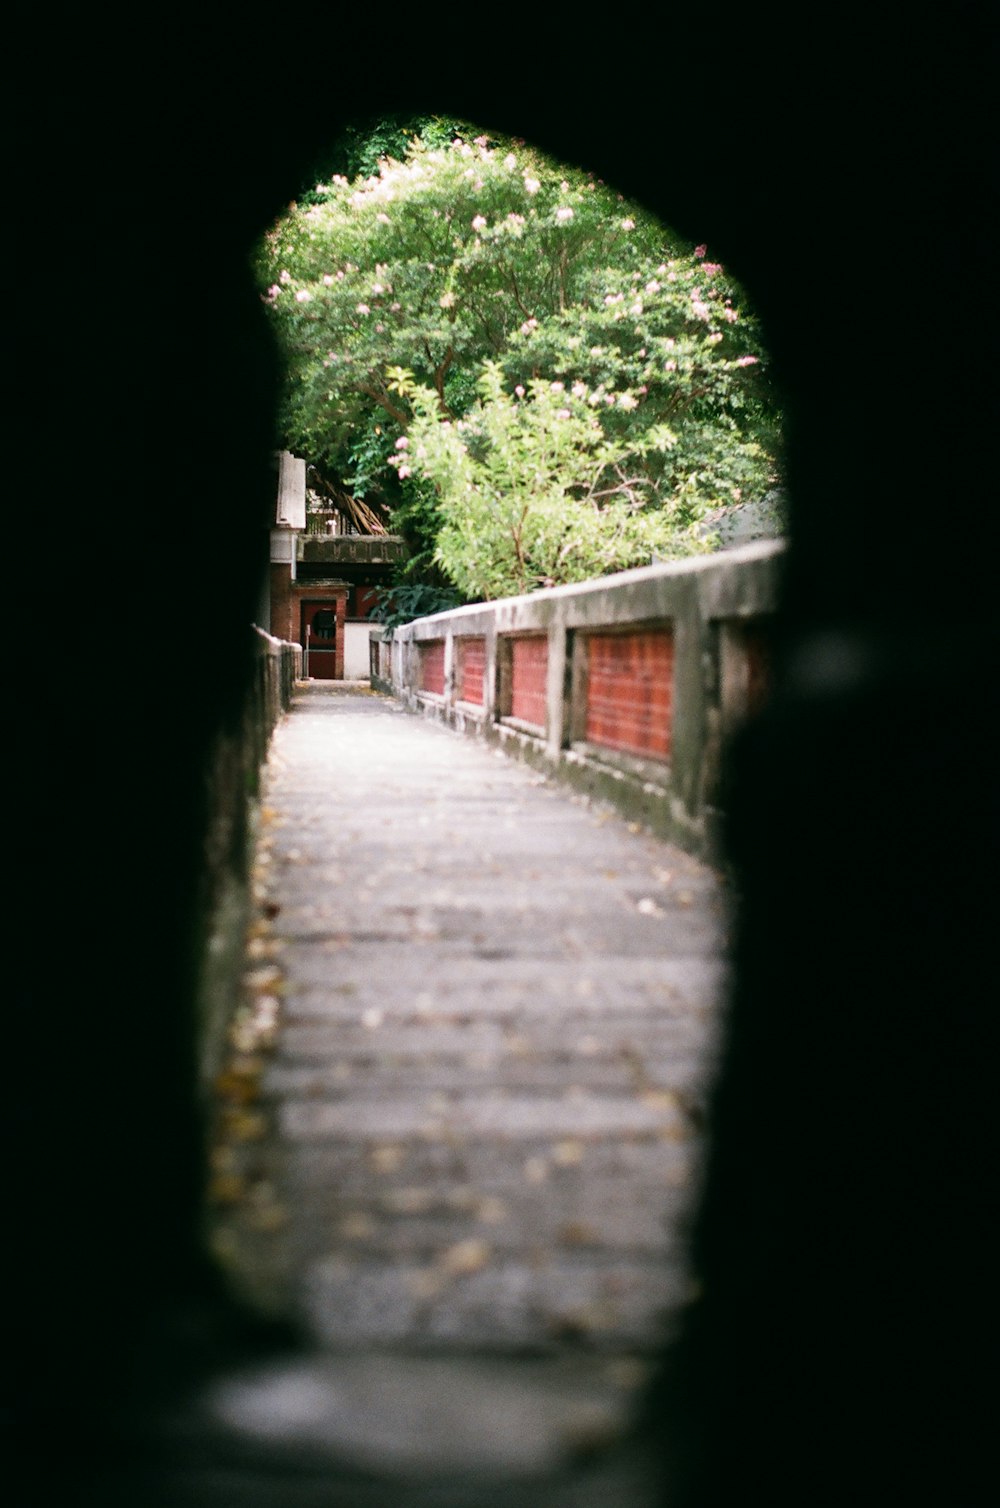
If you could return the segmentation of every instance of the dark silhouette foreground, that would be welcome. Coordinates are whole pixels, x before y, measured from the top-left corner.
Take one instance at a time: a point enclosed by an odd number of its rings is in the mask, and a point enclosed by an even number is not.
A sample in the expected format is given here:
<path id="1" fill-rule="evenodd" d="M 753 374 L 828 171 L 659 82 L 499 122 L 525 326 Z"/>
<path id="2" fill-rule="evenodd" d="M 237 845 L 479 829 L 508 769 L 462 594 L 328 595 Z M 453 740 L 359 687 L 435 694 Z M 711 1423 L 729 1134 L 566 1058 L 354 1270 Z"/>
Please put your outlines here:
<path id="1" fill-rule="evenodd" d="M 770 1505 L 967 1501 L 984 1452 L 977 1411 L 985 1301 L 987 887 L 994 785 L 986 716 L 996 625 L 986 569 L 983 391 L 976 374 L 986 326 L 979 8 L 961 6 L 948 22 L 901 41 L 847 28 L 780 70 L 763 39 L 713 23 L 689 42 L 672 20 L 639 18 L 657 87 L 629 88 L 627 109 L 558 91 L 583 63 L 583 46 L 537 42 L 516 99 L 505 66 L 444 67 L 410 38 L 398 72 L 340 32 L 308 84 L 237 42 L 160 38 L 155 78 L 145 54 L 118 70 L 91 29 L 45 71 L 47 141 L 22 154 L 12 200 L 24 238 L 8 291 L 23 347 L 12 365 L 14 500 L 25 541 L 7 557 L 15 604 L 7 622 L 18 828 L 11 1018 L 27 1035 L 9 1059 L 16 1114 L 10 1154 L 20 1195 L 9 1370 L 26 1485 L 17 1502 L 278 1504 L 382 1501 L 363 1481 L 256 1436 L 221 1441 L 185 1410 L 194 1385 L 289 1344 L 229 1304 L 201 1251 L 202 1145 L 195 1095 L 192 984 L 199 939 L 207 754 L 240 714 L 270 499 L 276 364 L 244 263 L 251 240 L 307 182 L 340 121 L 361 110 L 417 107 L 463 112 L 589 165 L 730 265 L 762 313 L 790 408 L 793 533 L 775 696 L 731 761 L 731 853 L 744 899 L 728 1050 L 712 1119 L 714 1153 L 696 1242 L 704 1295 L 647 1405 L 648 1436 L 677 1508 L 758 1498 Z M 693 63 L 694 40 L 715 59 L 713 83 Z"/>

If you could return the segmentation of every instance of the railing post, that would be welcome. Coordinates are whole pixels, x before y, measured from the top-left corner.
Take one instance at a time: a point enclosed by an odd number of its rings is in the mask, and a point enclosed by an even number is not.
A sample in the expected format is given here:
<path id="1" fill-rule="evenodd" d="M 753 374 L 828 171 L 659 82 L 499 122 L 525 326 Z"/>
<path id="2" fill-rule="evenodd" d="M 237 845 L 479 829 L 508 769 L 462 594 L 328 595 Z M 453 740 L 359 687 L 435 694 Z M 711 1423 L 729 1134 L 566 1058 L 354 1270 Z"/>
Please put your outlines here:
<path id="1" fill-rule="evenodd" d="M 547 752 L 551 758 L 557 759 L 565 741 L 565 687 L 567 635 L 565 624 L 555 623 L 549 627 L 548 642 L 546 699 L 547 703 Z"/>

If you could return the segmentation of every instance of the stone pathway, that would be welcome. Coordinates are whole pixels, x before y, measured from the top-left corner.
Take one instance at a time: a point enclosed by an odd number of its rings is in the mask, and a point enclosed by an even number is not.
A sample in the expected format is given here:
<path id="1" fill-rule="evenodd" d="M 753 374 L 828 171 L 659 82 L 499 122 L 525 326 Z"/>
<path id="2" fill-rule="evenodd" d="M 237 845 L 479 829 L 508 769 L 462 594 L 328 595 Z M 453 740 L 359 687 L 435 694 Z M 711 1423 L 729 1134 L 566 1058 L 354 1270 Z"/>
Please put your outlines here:
<path id="1" fill-rule="evenodd" d="M 409 1465 L 428 1451 L 486 1467 L 492 1451 L 516 1469 L 539 1471 L 588 1439 L 613 1433 L 691 1287 L 682 1238 L 697 1179 L 703 1104 L 713 1052 L 725 930 L 724 890 L 711 870 L 480 743 L 403 712 L 391 698 L 310 683 L 274 736 L 261 809 L 246 999 L 219 1082 L 220 1116 L 213 1156 L 214 1246 L 240 1288 L 267 1310 L 296 1314 L 324 1358 L 335 1358 L 346 1413 L 324 1423 L 360 1461 L 373 1452 Z M 418 1397 L 436 1367 L 434 1419 L 386 1402 L 387 1391 Z"/>

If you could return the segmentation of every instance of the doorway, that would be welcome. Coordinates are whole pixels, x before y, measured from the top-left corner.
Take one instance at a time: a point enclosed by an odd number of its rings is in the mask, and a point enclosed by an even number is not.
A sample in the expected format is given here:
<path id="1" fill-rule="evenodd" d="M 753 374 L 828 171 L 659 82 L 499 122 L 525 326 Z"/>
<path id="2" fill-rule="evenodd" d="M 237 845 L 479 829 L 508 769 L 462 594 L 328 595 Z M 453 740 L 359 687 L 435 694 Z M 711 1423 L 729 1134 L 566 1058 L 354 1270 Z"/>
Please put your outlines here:
<path id="1" fill-rule="evenodd" d="M 304 674 L 314 679 L 337 679 L 337 623 L 336 602 L 328 601 L 304 601 L 301 605 L 301 630 L 300 641 L 305 652 Z"/>

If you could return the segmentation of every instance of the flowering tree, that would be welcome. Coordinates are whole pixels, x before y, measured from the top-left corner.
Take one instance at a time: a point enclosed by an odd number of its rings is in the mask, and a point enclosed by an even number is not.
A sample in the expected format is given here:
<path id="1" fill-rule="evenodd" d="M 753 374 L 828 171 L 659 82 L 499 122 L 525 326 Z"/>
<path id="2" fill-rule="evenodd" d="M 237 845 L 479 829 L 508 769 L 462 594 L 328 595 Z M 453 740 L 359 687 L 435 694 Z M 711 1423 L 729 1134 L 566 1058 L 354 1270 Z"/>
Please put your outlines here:
<path id="1" fill-rule="evenodd" d="M 691 525 L 704 510 L 764 492 L 774 479 L 778 408 L 768 392 L 757 330 L 734 285 L 704 246 L 683 248 L 656 222 L 583 172 L 558 167 L 522 145 L 480 138 L 432 147 L 416 139 L 403 162 L 387 159 L 366 179 L 331 178 L 280 221 L 262 244 L 259 272 L 289 363 L 284 440 L 360 494 L 371 492 L 419 522 L 440 566 L 469 595 L 526 589 L 543 581 L 572 579 L 696 547 Z M 524 530 L 516 538 L 497 520 L 527 506 Z M 532 482 L 543 449 L 546 481 Z M 488 496 L 496 527 L 484 515 Z"/>
<path id="2" fill-rule="evenodd" d="M 394 462 L 399 475 L 421 474 L 437 485 L 440 519 L 436 556 L 465 596 L 484 599 L 529 591 L 538 585 L 586 579 L 648 559 L 652 550 L 686 554 L 700 547 L 682 507 L 671 497 L 660 497 L 647 462 L 653 453 L 670 451 L 676 443 L 674 432 L 661 424 L 619 439 L 606 432 L 586 387 L 536 379 L 508 394 L 499 364 L 489 363 L 480 381 L 480 401 L 462 420 L 441 420 L 435 393 L 400 371 L 392 384 L 415 412 L 408 434 L 398 437 Z"/>

